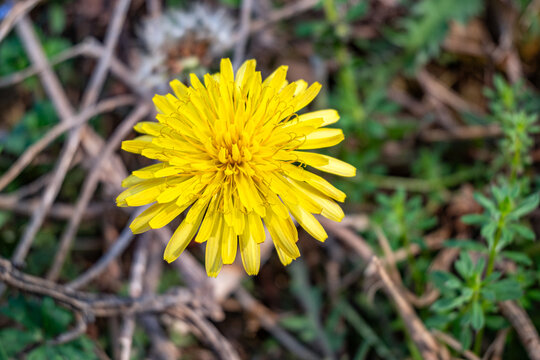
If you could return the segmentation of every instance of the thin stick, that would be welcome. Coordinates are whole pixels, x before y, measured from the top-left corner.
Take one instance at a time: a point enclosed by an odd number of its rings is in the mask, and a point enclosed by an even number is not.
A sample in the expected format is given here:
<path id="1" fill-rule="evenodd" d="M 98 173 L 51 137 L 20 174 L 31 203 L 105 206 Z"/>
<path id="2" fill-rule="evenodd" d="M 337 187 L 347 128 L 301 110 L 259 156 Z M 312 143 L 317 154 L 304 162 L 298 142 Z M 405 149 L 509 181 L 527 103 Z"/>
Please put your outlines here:
<path id="1" fill-rule="evenodd" d="M 540 360 L 540 339 L 538 333 L 531 320 L 524 309 L 516 303 L 512 301 L 504 301 L 498 303 L 500 309 L 502 313 L 512 325 L 518 335 L 521 342 L 525 348 L 531 360 Z"/>
<path id="2" fill-rule="evenodd" d="M 85 123 L 94 116 L 113 110 L 119 107 L 129 105 L 135 102 L 135 97 L 126 95 L 121 95 L 103 101 L 94 106 L 86 108 L 85 110 L 67 121 L 59 123 L 51 129 L 38 141 L 25 150 L 25 151 L 8 170 L 5 174 L 0 177 L 0 191 L 2 190 L 22 172 L 31 162 L 36 156 L 61 135 L 68 130 Z"/>
<path id="3" fill-rule="evenodd" d="M 249 34 L 249 29 L 251 20 L 252 0 L 243 0 L 242 2 L 241 11 L 240 26 L 238 34 L 238 38 L 234 50 L 233 61 L 233 65 L 235 69 L 239 68 L 245 56 L 246 46 Z"/>
<path id="4" fill-rule="evenodd" d="M 421 321 L 412 307 L 392 280 L 382 265 L 377 257 L 373 256 L 369 265 L 366 271 L 367 275 L 375 276 L 380 280 L 387 295 L 394 303 L 400 315 L 404 322 L 410 336 L 425 360 L 439 360 L 441 355 L 442 358 L 449 358 L 449 355 L 439 345 L 431 333 L 429 333 L 425 326 Z"/>
<path id="5" fill-rule="evenodd" d="M 58 79 L 50 67 L 47 61 L 42 47 L 35 33 L 31 22 L 27 17 L 23 17 L 17 24 L 16 30 L 31 61 L 36 67 L 44 69 L 40 75 L 45 90 L 51 99 L 58 114 L 64 122 L 73 117 L 74 113 L 65 93 L 62 88 Z M 22 239 L 18 244 L 13 255 L 12 260 L 19 264 L 24 260 L 39 229 L 58 192 L 77 147 L 78 141 L 78 136 L 71 136 L 67 144 L 63 149 L 60 158 L 55 167 L 52 179 L 44 193 L 39 207 L 33 215 L 28 226 L 25 231 Z"/>
<path id="6" fill-rule="evenodd" d="M 13 26 L 20 19 L 30 12 L 41 0 L 26 0 L 24 1 L 19 1 L 13 5 L 12 9 L 7 15 L 0 25 L 0 43 L 9 32 Z"/>
<path id="7" fill-rule="evenodd" d="M 116 46 L 131 0 L 118 0 L 109 26 L 105 38 L 105 51 L 103 55 L 100 59 L 85 91 L 83 96 L 81 108 L 85 108 L 96 102 L 106 77 L 113 56 L 113 52 Z"/>
<path id="8" fill-rule="evenodd" d="M 82 292 L 41 278 L 23 273 L 15 268 L 9 260 L 0 257 L 0 280 L 9 286 L 37 295 L 51 297 L 61 305 L 84 314 L 91 320 L 95 317 L 106 317 L 164 311 L 173 307 L 178 309 L 191 306 L 192 296 L 190 292 L 179 287 L 161 295 L 142 296 L 138 298 L 132 298 L 113 295 L 97 295 L 93 293 Z"/>
<path id="9" fill-rule="evenodd" d="M 101 153 L 97 158 L 89 173 L 89 176 L 86 178 L 82 188 L 81 193 L 76 205 L 75 210 L 66 229 L 61 237 L 60 243 L 47 278 L 54 281 L 59 275 L 72 243 L 85 210 L 98 184 L 100 176 L 100 168 L 118 146 L 122 140 L 131 129 L 133 125 L 148 114 L 151 108 L 150 103 L 142 103 L 116 128 L 107 144 Z"/>
<path id="10" fill-rule="evenodd" d="M 351 230 L 335 222 L 319 216 L 317 218 L 325 229 L 332 233 L 345 243 L 357 253 L 365 262 L 369 262 L 374 255 L 373 251 L 364 239 Z"/>
<path id="11" fill-rule="evenodd" d="M 250 29 L 249 28 L 250 33 L 255 33 L 260 31 L 271 24 L 294 16 L 311 9 L 319 3 L 319 0 L 303 0 L 291 3 L 291 5 L 285 6 L 270 13 L 269 17 L 266 19 L 251 22 Z"/>
<path id="12" fill-rule="evenodd" d="M 446 344 L 459 353 L 466 359 L 471 360 L 480 360 L 480 358 L 470 350 L 463 349 L 463 348 L 460 342 L 449 335 L 440 331 L 435 329 L 436 330 L 432 330 L 433 335 L 442 342 Z"/>
<path id="13" fill-rule="evenodd" d="M 40 200 L 38 199 L 22 200 L 15 196 L 0 196 L 0 209 L 12 211 L 12 212 L 27 215 L 32 215 L 39 206 Z M 47 218 L 63 220 L 70 219 L 75 209 L 75 207 L 70 204 L 59 203 L 55 203 L 46 214 Z M 111 204 L 97 203 L 91 203 L 83 213 L 83 218 L 86 219 L 94 218 L 102 214 L 105 210 L 115 207 Z"/>
<path id="14" fill-rule="evenodd" d="M 84 273 L 66 285 L 68 288 L 75 289 L 79 289 L 101 274 L 113 260 L 117 258 L 127 247 L 130 243 L 133 237 L 133 234 L 129 228 L 129 226 L 126 226 L 119 236 L 115 243 L 110 248 L 95 264 Z M 135 212 L 127 223 L 131 223 L 135 217 L 136 217 L 146 209 L 142 208 Z"/>
<path id="15" fill-rule="evenodd" d="M 137 298 L 141 296 L 143 291 L 143 276 L 148 260 L 148 252 L 149 236 L 146 234 L 140 237 L 138 241 L 132 263 L 129 287 L 129 295 L 133 298 Z M 131 351 L 133 335 L 135 328 L 135 319 L 133 315 L 123 316 L 123 323 L 118 340 L 119 346 L 120 360 L 129 360 Z"/>
<path id="16" fill-rule="evenodd" d="M 74 155 L 78 147 L 82 129 L 82 125 L 71 130 L 69 138 L 63 149 L 54 171 L 54 176 L 44 193 L 40 206 L 33 215 L 27 228 L 13 255 L 13 261 L 20 264 L 25 258 L 38 231 L 47 213 L 58 193 Z M 45 88 L 51 88 L 48 92 L 63 123 L 73 117 L 73 110 L 69 104 L 57 78 L 53 73 L 46 59 L 42 48 L 29 20 L 25 16 L 17 25 L 18 32 L 33 62 L 37 67 L 46 69 L 41 75 Z M 103 83 L 106 72 L 101 68 L 108 65 L 111 57 L 107 53 L 111 53 L 116 45 L 120 31 L 130 0 L 120 0 L 113 15 L 113 19 L 106 37 L 106 46 L 107 52 L 102 59 L 98 62 L 98 66 L 91 79 L 91 83 L 83 98 L 84 109 L 97 100 L 97 87 Z"/>
<path id="17" fill-rule="evenodd" d="M 257 317 L 263 328 L 270 333 L 288 350 L 293 354 L 295 358 L 310 360 L 313 359 L 317 359 L 321 358 L 318 356 L 299 342 L 279 325 L 276 316 L 269 309 L 259 302 L 243 288 L 238 288 L 235 293 L 235 296 L 245 311 Z"/>
<path id="18" fill-rule="evenodd" d="M 237 352 L 227 339 L 222 335 L 216 327 L 200 314 L 186 307 L 182 308 L 169 309 L 167 312 L 171 315 L 191 322 L 200 332 L 195 332 L 194 335 L 198 336 L 200 340 L 210 345 L 218 357 L 224 360 L 239 360 L 240 358 Z"/>
<path id="19" fill-rule="evenodd" d="M 102 57 L 106 50 L 100 42 L 93 38 L 86 38 L 83 42 L 72 47 L 51 58 L 50 65 L 53 66 L 70 59 L 79 56 L 85 56 L 98 59 Z M 117 58 L 113 56 L 110 62 L 110 72 L 114 75 L 131 89 L 134 93 L 141 94 L 145 93 L 144 88 L 139 85 L 132 75 L 131 69 Z M 29 68 L 13 73 L 4 77 L 0 78 L 0 87 L 6 87 L 14 85 L 22 81 L 31 76 L 42 73 L 43 69 L 35 66 L 30 66 Z"/>

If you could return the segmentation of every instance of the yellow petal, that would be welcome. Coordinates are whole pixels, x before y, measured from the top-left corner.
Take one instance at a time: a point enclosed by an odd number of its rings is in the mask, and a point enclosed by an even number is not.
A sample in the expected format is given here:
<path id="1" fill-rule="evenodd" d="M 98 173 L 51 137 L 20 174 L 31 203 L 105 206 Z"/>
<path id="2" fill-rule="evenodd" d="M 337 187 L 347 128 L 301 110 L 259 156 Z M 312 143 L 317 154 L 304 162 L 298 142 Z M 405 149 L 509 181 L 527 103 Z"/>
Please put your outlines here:
<path id="1" fill-rule="evenodd" d="M 217 276 L 223 264 L 221 256 L 221 242 L 223 227 L 225 224 L 224 220 L 222 216 L 218 216 L 218 221 L 216 221 L 212 234 L 206 243 L 205 260 L 205 266 L 208 276 L 213 277 Z"/>
<path id="2" fill-rule="evenodd" d="M 275 247 L 278 254 L 278 256 L 282 264 L 285 266 L 289 265 L 295 258 L 291 257 L 288 255 L 286 253 L 282 248 L 278 246 L 278 244 L 274 242 Z"/>
<path id="3" fill-rule="evenodd" d="M 140 133 L 147 134 L 153 136 L 157 136 L 161 135 L 162 131 L 166 131 L 166 127 L 162 124 L 155 122 L 150 122 L 144 121 L 136 124 L 134 127 L 135 130 Z"/>
<path id="4" fill-rule="evenodd" d="M 166 167 L 168 165 L 161 163 L 157 164 L 156 164 L 145 167 L 135 171 L 133 171 L 133 175 L 141 179 L 151 179 L 155 177 L 155 173 L 159 170 L 161 170 Z"/>
<path id="5" fill-rule="evenodd" d="M 317 95 L 322 87 L 320 83 L 316 82 L 309 87 L 309 88 L 304 91 L 299 93 L 295 98 L 294 105 L 294 110 L 295 112 L 303 108 L 309 104 Z"/>
<path id="6" fill-rule="evenodd" d="M 256 61 L 252 59 L 244 62 L 237 71 L 235 81 L 237 87 L 242 88 L 244 87 L 246 83 L 250 80 L 253 75 L 255 71 L 256 65 Z"/>
<path id="7" fill-rule="evenodd" d="M 153 229 L 157 229 L 163 227 L 169 223 L 181 213 L 185 209 L 179 207 L 174 203 L 170 203 L 172 204 L 167 204 L 162 208 L 160 212 L 153 217 L 149 222 L 149 226 Z"/>
<path id="8" fill-rule="evenodd" d="M 280 248 L 290 257 L 294 259 L 300 256 L 300 253 L 296 243 L 298 236 L 296 228 L 290 218 L 286 219 L 281 219 L 272 212 L 268 211 L 267 215 L 264 219 L 268 230 L 276 246 Z"/>
<path id="9" fill-rule="evenodd" d="M 151 180 L 146 180 L 135 185 L 129 188 L 123 192 L 118 196 L 116 200 L 118 205 L 126 204 L 128 206 L 139 206 L 148 204 L 154 201 L 164 188 L 166 186 L 164 181 L 160 179 L 153 179 Z"/>
<path id="10" fill-rule="evenodd" d="M 154 137 L 148 135 L 144 135 L 136 138 L 132 140 L 129 140 L 123 141 L 121 146 L 122 150 L 133 153 L 141 154 L 143 150 L 144 150 L 150 146 L 151 146 L 151 142 Z"/>
<path id="11" fill-rule="evenodd" d="M 318 129 L 301 139 L 302 143 L 297 149 L 313 149 L 329 147 L 333 146 L 339 143 L 344 139 L 344 135 L 341 129 L 333 129 L 326 128 L 322 129 Z"/>
<path id="12" fill-rule="evenodd" d="M 141 183 L 142 182 L 146 180 L 137 177 L 133 175 L 130 175 L 124 179 L 121 184 L 122 187 L 126 188 L 134 186 Z M 123 206 L 127 206 L 127 202 L 126 204 Z M 122 205 L 117 205 L 120 206 Z"/>
<path id="13" fill-rule="evenodd" d="M 300 182 L 290 179 L 291 183 L 299 190 L 299 193 L 305 194 L 307 198 L 316 203 L 322 208 L 320 214 L 325 217 L 334 221 L 340 222 L 343 219 L 344 215 L 343 211 L 339 205 L 314 188 L 308 184 L 304 182 Z M 301 206 L 305 207 L 304 202 Z"/>
<path id="14" fill-rule="evenodd" d="M 144 211 L 138 216 L 134 219 L 130 225 L 130 228 L 134 234 L 139 234 L 151 229 L 149 225 L 149 221 L 154 218 L 156 214 L 157 214 L 165 207 L 161 204 L 154 204 Z"/>
<path id="15" fill-rule="evenodd" d="M 233 228 L 229 226 L 224 226 L 224 230 L 222 237 L 222 243 L 221 252 L 222 260 L 224 264 L 232 264 L 236 258 L 237 248 L 238 239 Z"/>
<path id="16" fill-rule="evenodd" d="M 293 151 L 294 155 L 296 155 L 299 161 L 307 164 L 319 170 L 330 173 L 346 177 L 354 177 L 356 174 L 356 168 L 349 164 L 338 159 L 325 155 L 316 153 L 306 152 Z"/>
<path id="17" fill-rule="evenodd" d="M 257 215 L 258 214 L 252 212 L 248 214 L 247 218 L 248 222 L 247 221 L 248 226 L 245 227 L 249 229 L 248 231 L 258 244 L 262 243 L 265 241 L 265 237 L 266 237 L 264 228 L 261 217 Z"/>
<path id="18" fill-rule="evenodd" d="M 189 223 L 184 220 L 179 226 L 174 233 L 165 250 L 164 255 L 164 259 L 169 263 L 177 259 L 180 255 L 185 249 L 197 231 L 202 220 L 203 214 L 202 212 L 197 215 L 196 219 L 193 223 Z M 190 213 L 192 210 L 190 208 Z"/>
<path id="19" fill-rule="evenodd" d="M 178 98 L 180 100 L 184 99 L 187 96 L 188 92 L 188 87 L 181 82 L 177 79 L 175 79 L 170 82 L 170 86 L 175 94 Z"/>
<path id="20" fill-rule="evenodd" d="M 317 221 L 313 215 L 304 209 L 301 205 L 289 203 L 285 200 L 286 205 L 300 225 L 312 236 L 319 241 L 324 242 L 328 236 L 321 224 Z"/>
<path id="21" fill-rule="evenodd" d="M 306 182 L 322 193 L 338 201 L 343 202 L 347 195 L 340 190 L 336 188 L 323 178 L 317 175 L 303 169 L 302 167 L 285 163 L 281 165 L 284 172 L 287 176 L 295 180 L 302 181 Z"/>
<path id="22" fill-rule="evenodd" d="M 239 236 L 240 247 L 240 251 L 243 265 L 248 275 L 255 275 L 259 272 L 260 264 L 260 246 L 254 238 L 252 233 L 249 231 L 245 231 L 243 235 Z"/>
<path id="23" fill-rule="evenodd" d="M 303 122 L 314 119 L 322 119 L 322 124 L 319 126 L 323 127 L 334 123 L 338 121 L 340 117 L 337 111 L 332 109 L 327 109 L 325 110 L 321 110 L 307 113 L 299 116 L 298 119 L 299 122 Z"/>

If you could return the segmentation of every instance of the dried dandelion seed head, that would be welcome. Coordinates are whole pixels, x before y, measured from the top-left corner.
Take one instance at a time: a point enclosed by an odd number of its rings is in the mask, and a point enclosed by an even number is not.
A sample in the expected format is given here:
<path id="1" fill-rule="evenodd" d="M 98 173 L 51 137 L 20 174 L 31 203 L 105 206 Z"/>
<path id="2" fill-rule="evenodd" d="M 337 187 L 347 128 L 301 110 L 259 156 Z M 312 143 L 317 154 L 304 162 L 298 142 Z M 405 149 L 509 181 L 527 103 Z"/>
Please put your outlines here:
<path id="1" fill-rule="evenodd" d="M 239 247 L 243 264 L 248 274 L 257 274 L 260 266 L 260 245 L 265 239 L 264 220 L 281 261 L 285 266 L 300 255 L 297 245 L 298 234 L 291 218 L 291 214 L 306 231 L 318 240 L 325 241 L 327 233 L 312 214 L 318 214 L 339 222 L 345 214 L 335 201 L 343 202 L 346 195 L 321 177 L 303 169 L 304 164 L 322 171 L 343 176 L 355 176 L 356 170 L 351 165 L 334 158 L 305 150 L 329 147 L 341 142 L 344 136 L 341 130 L 325 127 L 338 121 L 340 115 L 334 110 L 323 110 L 297 115 L 297 113 L 314 99 L 321 87 L 317 82 L 309 86 L 302 80 L 289 83 L 286 79 L 287 66 L 281 66 L 263 82 L 254 60 L 245 61 L 234 76 L 230 59 L 222 59 L 219 74 L 204 76 L 204 85 L 195 75 L 191 75 L 191 88 L 176 80 L 169 83 L 175 95 L 155 96 L 154 102 L 158 110 L 157 122 L 140 122 L 134 129 L 143 135 L 123 143 L 123 149 L 160 162 L 132 173 L 122 184 L 129 188 L 117 197 L 117 206 L 139 206 L 153 204 L 129 225 L 135 234 L 165 226 L 189 207 L 185 218 L 174 233 L 165 250 L 164 257 L 168 262 L 175 261 L 194 237 L 198 243 L 206 242 L 206 269 L 209 276 L 217 276 L 223 264 L 231 264 L 235 259 Z"/>
<path id="2" fill-rule="evenodd" d="M 139 35 L 146 50 L 141 56 L 136 76 L 139 81 L 148 88 L 155 88 L 159 90 L 172 79 L 187 71 L 194 71 L 198 68 L 208 66 L 215 59 L 220 58 L 232 42 L 234 31 L 234 22 L 228 15 L 224 9 L 213 10 L 203 5 L 197 4 L 190 11 L 171 10 L 156 18 L 151 18 L 146 20 L 139 31 Z"/>

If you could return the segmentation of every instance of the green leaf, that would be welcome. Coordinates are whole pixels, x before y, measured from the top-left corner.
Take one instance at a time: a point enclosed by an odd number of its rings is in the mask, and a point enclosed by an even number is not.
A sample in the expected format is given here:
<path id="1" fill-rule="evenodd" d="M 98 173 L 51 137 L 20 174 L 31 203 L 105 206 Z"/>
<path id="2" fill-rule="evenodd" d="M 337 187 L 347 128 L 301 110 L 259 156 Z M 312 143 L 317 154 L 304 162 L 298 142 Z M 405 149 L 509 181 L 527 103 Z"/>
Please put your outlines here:
<path id="1" fill-rule="evenodd" d="M 457 239 L 452 239 L 444 242 L 445 247 L 451 247 L 458 248 L 464 250 L 480 252 L 487 252 L 487 249 L 484 243 L 475 240 Z"/>
<path id="2" fill-rule="evenodd" d="M 502 256 L 519 264 L 526 265 L 524 266 L 529 266 L 533 264 L 532 260 L 528 257 L 525 253 L 516 251 L 504 251 L 500 253 Z"/>
<path id="3" fill-rule="evenodd" d="M 475 301 L 472 303 L 471 316 L 471 324 L 473 328 L 477 331 L 484 327 L 485 318 L 484 317 L 484 313 L 481 305 L 479 301 Z"/>
<path id="4" fill-rule="evenodd" d="M 540 193 L 536 193 L 532 195 L 523 200 L 512 213 L 515 217 L 520 218 L 525 215 L 536 209 L 538 207 L 540 200 Z"/>
<path id="5" fill-rule="evenodd" d="M 454 290 L 463 287 L 462 281 L 454 275 L 448 272 L 442 271 L 433 271 L 430 275 L 432 281 L 437 288 L 443 292 L 448 289 Z"/>
<path id="6" fill-rule="evenodd" d="M 487 284 L 486 288 L 493 291 L 497 300 L 497 301 L 501 301 L 512 300 L 517 299 L 522 296 L 523 291 L 519 282 L 513 278 L 508 278 L 493 283 Z"/>
<path id="7" fill-rule="evenodd" d="M 483 214 L 466 214 L 461 217 L 461 221 L 466 224 L 473 225 L 481 225 L 485 223 L 489 218 L 489 217 Z"/>
<path id="8" fill-rule="evenodd" d="M 65 12 L 62 6 L 57 4 L 53 4 L 49 7 L 48 12 L 49 20 L 49 24 L 51 31 L 54 35 L 58 35 L 64 31 L 66 24 L 66 19 Z"/>
<path id="9" fill-rule="evenodd" d="M 446 312 L 460 306 L 468 300 L 465 297 L 461 296 L 457 297 L 447 298 L 438 299 L 431 307 L 433 311 L 440 312 Z"/>
<path id="10" fill-rule="evenodd" d="M 527 240 L 534 241 L 536 237 L 536 234 L 528 227 L 521 224 L 512 224 L 508 226 L 509 230 L 510 230 L 516 233 L 523 238 Z"/>
<path id="11" fill-rule="evenodd" d="M 468 328 L 464 328 L 460 331 L 459 336 L 459 340 L 463 349 L 469 349 L 471 345 L 472 341 L 472 331 Z"/>
<path id="12" fill-rule="evenodd" d="M 482 194 L 480 193 L 475 193 L 474 195 L 474 199 L 484 208 L 491 213 L 495 213 L 499 211 L 496 207 L 495 203 L 493 202 L 488 198 Z"/>
<path id="13" fill-rule="evenodd" d="M 455 266 L 456 269 L 461 276 L 462 278 L 467 279 L 474 275 L 474 265 L 470 256 L 467 252 L 462 252 L 458 261 L 456 261 Z"/>

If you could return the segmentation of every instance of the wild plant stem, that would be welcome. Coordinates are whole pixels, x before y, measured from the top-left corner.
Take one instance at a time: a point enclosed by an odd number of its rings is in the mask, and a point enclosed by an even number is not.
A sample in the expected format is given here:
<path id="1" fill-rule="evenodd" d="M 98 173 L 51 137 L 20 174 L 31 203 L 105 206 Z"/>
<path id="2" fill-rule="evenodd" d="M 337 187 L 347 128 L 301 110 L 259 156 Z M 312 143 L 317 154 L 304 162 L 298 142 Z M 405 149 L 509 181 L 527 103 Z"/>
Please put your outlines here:
<path id="1" fill-rule="evenodd" d="M 497 247 L 502 235 L 502 231 L 504 224 L 504 214 L 502 214 L 498 222 L 497 228 L 494 237 L 493 241 L 489 250 L 488 264 L 486 269 L 485 278 L 491 275 L 494 269 L 495 260 L 497 253 Z M 482 340 L 484 332 L 484 328 L 482 328 L 476 332 L 474 347 L 474 352 L 478 355 L 480 355 Z"/>

